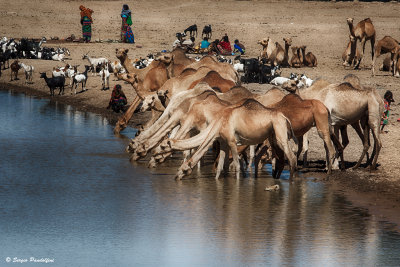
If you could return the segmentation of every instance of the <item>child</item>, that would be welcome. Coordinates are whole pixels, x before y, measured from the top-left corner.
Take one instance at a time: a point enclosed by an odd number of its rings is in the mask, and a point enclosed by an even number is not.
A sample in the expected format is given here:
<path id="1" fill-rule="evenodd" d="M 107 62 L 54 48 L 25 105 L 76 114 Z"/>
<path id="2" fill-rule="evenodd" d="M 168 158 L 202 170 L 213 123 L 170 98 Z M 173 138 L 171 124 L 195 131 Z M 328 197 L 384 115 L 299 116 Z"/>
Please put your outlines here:
<path id="1" fill-rule="evenodd" d="M 238 39 L 237 38 L 234 42 L 234 48 L 233 52 L 236 54 L 240 55 L 244 55 L 245 53 L 245 49 L 244 45 L 240 43 Z"/>
<path id="2" fill-rule="evenodd" d="M 394 102 L 393 96 L 392 92 L 388 90 L 385 94 L 384 97 L 384 111 L 382 115 L 381 122 L 381 130 L 382 134 L 383 132 L 384 127 L 388 124 L 388 119 L 389 115 L 390 107 L 391 102 Z"/>

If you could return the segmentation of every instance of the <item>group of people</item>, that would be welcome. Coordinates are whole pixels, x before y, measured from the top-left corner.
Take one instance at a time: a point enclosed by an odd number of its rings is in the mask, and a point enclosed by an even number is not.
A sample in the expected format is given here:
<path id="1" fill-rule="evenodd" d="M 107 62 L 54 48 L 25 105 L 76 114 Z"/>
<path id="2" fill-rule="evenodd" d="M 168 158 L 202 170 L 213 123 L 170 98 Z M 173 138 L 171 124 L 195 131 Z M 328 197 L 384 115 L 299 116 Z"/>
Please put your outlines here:
<path id="1" fill-rule="evenodd" d="M 195 45 L 195 38 L 191 37 L 186 40 L 184 35 L 178 32 L 177 39 L 173 44 L 173 48 L 177 47 L 181 47 L 187 50 L 187 52 L 191 53 L 210 54 L 214 53 L 220 55 L 241 55 L 245 54 L 245 49 L 244 45 L 240 43 L 237 38 L 234 42 L 233 50 L 227 34 L 225 34 L 221 39 L 216 39 L 210 43 L 207 37 L 204 37 L 202 41 L 197 45 Z"/>
<path id="2" fill-rule="evenodd" d="M 127 4 L 124 4 L 121 13 L 122 24 L 121 29 L 121 41 L 127 43 L 134 43 L 134 37 L 131 26 L 132 24 L 132 14 Z M 90 42 L 92 34 L 92 26 L 93 22 L 92 15 L 95 12 L 89 8 L 82 5 L 78 8 L 82 11 L 80 13 L 81 18 L 80 22 L 82 26 L 82 33 L 84 42 Z"/>

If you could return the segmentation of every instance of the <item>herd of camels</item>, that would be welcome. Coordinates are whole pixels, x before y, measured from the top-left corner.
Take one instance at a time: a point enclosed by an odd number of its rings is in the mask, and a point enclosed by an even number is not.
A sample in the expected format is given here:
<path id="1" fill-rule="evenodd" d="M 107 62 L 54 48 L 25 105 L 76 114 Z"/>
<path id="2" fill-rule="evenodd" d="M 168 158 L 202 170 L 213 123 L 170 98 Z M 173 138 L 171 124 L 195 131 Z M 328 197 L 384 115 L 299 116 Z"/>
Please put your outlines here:
<path id="1" fill-rule="evenodd" d="M 334 169 L 345 169 L 343 151 L 349 142 L 347 135 L 347 126 L 352 125 L 359 137 L 364 148 L 355 167 L 359 167 L 365 156 L 371 169 L 376 169 L 377 161 L 382 144 L 380 137 L 380 123 L 383 110 L 383 100 L 375 88 L 363 86 L 356 75 L 347 75 L 341 83 L 330 83 L 324 80 L 317 80 L 311 87 L 299 89 L 295 81 L 291 80 L 279 88 L 274 87 L 262 94 L 252 93 L 240 84 L 240 77 L 231 64 L 219 62 L 214 56 L 204 56 L 199 61 L 189 58 L 182 49 L 177 48 L 171 52 L 159 54 L 149 66 L 143 69 L 135 69 L 128 55 L 129 49 L 116 49 L 116 55 L 127 72 L 122 74 L 116 74 L 119 78 L 131 84 L 137 94 L 128 110 L 119 119 L 113 131 L 117 134 L 124 129 L 141 102 L 141 111 L 151 110 L 153 116 L 138 132 L 136 137 L 131 140 L 127 148 L 132 162 L 150 155 L 149 166 L 154 167 L 168 159 L 174 151 L 183 151 L 183 163 L 179 168 L 175 178 L 180 179 L 189 174 L 211 147 L 217 150 L 215 166 L 216 178 L 233 166 L 238 179 L 243 168 L 239 158 L 247 156 L 246 150 L 250 152 L 249 167 L 254 163 L 256 176 L 261 161 L 271 160 L 273 164 L 273 178 L 279 178 L 287 158 L 290 171 L 290 179 L 296 176 L 297 160 L 300 154 L 304 152 L 304 160 L 303 164 L 307 164 L 308 132 L 315 125 L 319 136 L 323 140 L 326 153 L 326 165 L 328 175 Z M 353 19 L 347 19 L 350 30 L 350 44 L 343 55 L 344 65 L 354 64 L 357 69 L 364 54 L 365 41 L 371 40 L 373 64 L 380 54 L 390 52 L 393 70 L 398 63 L 399 45 L 393 38 L 387 36 L 375 45 L 375 32 L 371 19 L 365 19 L 353 27 Z M 354 45 L 358 39 L 361 43 L 362 50 L 358 53 Z M 373 140 L 372 155 L 367 154 Z M 370 141 L 370 131 L 373 137 Z"/>

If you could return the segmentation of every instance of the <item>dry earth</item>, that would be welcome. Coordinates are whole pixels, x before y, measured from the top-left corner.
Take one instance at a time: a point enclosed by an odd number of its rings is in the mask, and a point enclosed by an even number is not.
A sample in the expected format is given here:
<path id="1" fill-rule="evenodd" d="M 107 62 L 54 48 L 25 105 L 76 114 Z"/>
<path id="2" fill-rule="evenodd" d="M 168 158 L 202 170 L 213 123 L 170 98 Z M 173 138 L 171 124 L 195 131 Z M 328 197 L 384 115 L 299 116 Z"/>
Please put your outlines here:
<path id="1" fill-rule="evenodd" d="M 351 73 L 360 77 L 362 84 L 376 87 L 382 97 L 387 89 L 393 92 L 395 101 L 400 99 L 399 80 L 388 73 L 378 71 L 377 76 L 373 78 L 370 71 L 371 57 L 370 43 L 366 45 L 365 57 L 361 65 L 361 70 L 345 69 L 342 65 L 341 55 L 348 41 L 349 30 L 345 18 L 353 17 L 355 23 L 370 16 L 375 26 L 378 40 L 388 35 L 400 40 L 399 18 L 400 4 L 394 3 L 287 1 L 208 1 L 165 1 L 137 1 L 129 4 L 133 13 L 133 29 L 136 40 L 136 45 L 104 42 L 93 42 L 89 44 L 73 43 L 45 44 L 45 46 L 62 46 L 70 49 L 71 56 L 66 63 L 85 65 L 81 55 L 88 52 L 93 57 L 104 56 L 115 61 L 115 48 L 130 48 L 129 56 L 134 59 L 152 53 L 170 49 L 176 33 L 193 24 L 197 24 L 200 32 L 204 25 L 211 24 L 213 29 L 213 39 L 218 38 L 227 33 L 232 40 L 237 38 L 245 45 L 248 57 L 257 57 L 260 51 L 257 40 L 269 36 L 275 41 L 283 42 L 282 38 L 291 36 L 294 45 L 307 45 L 307 50 L 312 52 L 318 57 L 318 68 L 284 69 L 282 74 L 287 75 L 291 72 L 304 73 L 311 78 L 323 78 L 333 83 L 341 81 L 345 75 Z M 53 37 L 65 38 L 73 34 L 81 37 L 80 20 L 78 7 L 82 4 L 94 10 L 93 40 L 119 40 L 120 19 L 119 15 L 123 2 L 117 1 L 9 0 L 0 1 L 0 36 L 19 38 L 26 37 L 30 38 Z M 386 127 L 387 133 L 382 135 L 383 147 L 378 161 L 380 165 L 377 171 L 372 172 L 364 168 L 355 171 L 337 172 L 330 177 L 330 182 L 349 192 L 352 197 L 363 201 L 364 205 L 377 207 L 379 215 L 389 207 L 388 216 L 396 214 L 400 194 L 399 177 L 397 173 L 400 165 L 398 159 L 400 123 L 396 121 L 399 116 L 398 101 L 392 105 L 390 124 Z M 106 108 L 111 91 L 101 91 L 100 77 L 90 77 L 88 83 L 89 91 L 75 96 L 69 96 L 69 87 L 66 95 L 53 97 L 55 100 L 75 105 L 81 108 L 102 114 L 114 120 L 118 117 Z M 10 82 L 10 70 L 5 70 L 0 80 L 1 88 L 6 89 L 11 88 L 37 96 L 48 97 L 49 93 L 43 80 L 39 78 L 39 72 L 47 71 L 48 75 L 54 66 L 63 66 L 58 61 L 21 60 L 35 66 L 34 83 L 26 85 L 21 74 L 19 81 Z M 350 144 L 345 151 L 345 158 L 349 167 L 356 162 L 361 152 L 361 143 L 354 131 L 349 129 Z M 314 131 L 310 144 L 311 152 L 309 158 L 312 162 L 312 166 L 322 166 L 320 161 L 324 158 L 322 143 Z M 270 85 L 249 84 L 248 88 L 258 92 L 269 90 Z M 132 126 L 143 122 L 149 114 L 135 115 Z M 131 101 L 135 94 L 128 84 L 122 87 Z M 316 172 L 314 167 L 308 175 L 325 178 L 325 174 Z M 111 87 L 119 82 L 111 78 Z M 382 63 L 384 55 L 378 59 L 377 65 Z M 363 193 L 355 197 L 354 190 Z"/>

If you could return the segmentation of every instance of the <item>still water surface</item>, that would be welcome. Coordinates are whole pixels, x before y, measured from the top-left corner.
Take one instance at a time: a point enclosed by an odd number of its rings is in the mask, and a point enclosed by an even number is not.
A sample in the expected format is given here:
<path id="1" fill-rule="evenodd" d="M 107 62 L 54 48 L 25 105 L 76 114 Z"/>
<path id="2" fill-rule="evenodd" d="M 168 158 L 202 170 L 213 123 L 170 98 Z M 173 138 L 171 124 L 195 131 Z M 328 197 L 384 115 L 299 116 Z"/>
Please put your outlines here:
<path id="1" fill-rule="evenodd" d="M 265 174 L 258 179 L 246 178 L 238 181 L 231 176 L 215 182 L 211 169 L 206 167 L 189 179 L 178 182 L 172 180 L 178 166 L 177 160 L 155 170 L 147 169 L 145 162 L 131 165 L 124 150 L 129 140 L 114 137 L 110 124 L 100 116 L 78 111 L 68 106 L 0 90 L 0 266 L 11 266 L 5 259 L 49 258 L 56 260 L 46 266 L 287 266 L 400 266 L 400 235 L 392 230 L 389 223 L 380 222 L 364 210 L 353 206 L 341 195 L 333 192 L 322 184 L 306 181 L 290 184 L 284 179 L 277 181 Z M 276 183 L 281 186 L 280 192 L 265 192 L 263 188 Z M 134 137 L 134 131 L 127 129 L 124 134 Z M 22 265 L 42 265 L 28 262 Z"/>

